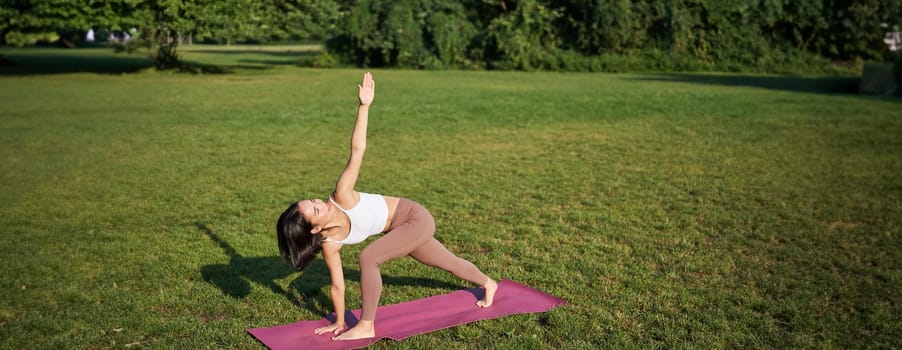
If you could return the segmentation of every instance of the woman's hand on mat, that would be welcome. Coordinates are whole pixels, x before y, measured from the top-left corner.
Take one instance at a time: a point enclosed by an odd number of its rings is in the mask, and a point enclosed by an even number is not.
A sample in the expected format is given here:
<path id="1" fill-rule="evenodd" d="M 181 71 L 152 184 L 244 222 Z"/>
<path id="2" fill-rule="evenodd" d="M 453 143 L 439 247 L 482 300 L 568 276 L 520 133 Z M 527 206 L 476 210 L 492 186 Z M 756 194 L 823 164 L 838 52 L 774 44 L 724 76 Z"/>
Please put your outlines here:
<path id="1" fill-rule="evenodd" d="M 319 335 L 331 332 L 336 335 L 340 332 L 345 329 L 345 327 L 344 323 L 340 323 L 336 322 L 328 326 L 315 329 L 315 334 Z"/>
<path id="2" fill-rule="evenodd" d="M 364 106 L 368 106 L 373 103 L 374 97 L 374 86 L 375 84 L 371 73 L 368 72 L 364 74 L 362 83 L 358 87 L 358 96 L 360 105 Z"/>

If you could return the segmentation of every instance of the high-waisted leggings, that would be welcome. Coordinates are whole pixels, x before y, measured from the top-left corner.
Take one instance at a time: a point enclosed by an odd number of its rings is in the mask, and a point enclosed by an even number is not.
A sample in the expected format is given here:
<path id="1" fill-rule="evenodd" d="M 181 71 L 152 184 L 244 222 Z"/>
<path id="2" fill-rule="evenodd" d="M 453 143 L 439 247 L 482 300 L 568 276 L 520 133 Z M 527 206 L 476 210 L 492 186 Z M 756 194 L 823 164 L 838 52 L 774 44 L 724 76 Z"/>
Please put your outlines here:
<path id="1" fill-rule="evenodd" d="M 418 203 L 402 198 L 397 207 L 393 221 L 387 233 L 367 246 L 360 254 L 359 259 L 361 278 L 362 309 L 361 320 L 370 321 L 374 320 L 382 288 L 380 269 L 381 264 L 389 260 L 408 255 L 426 265 L 441 268 L 460 278 L 482 286 L 488 282 L 489 278 L 470 262 L 454 255 L 434 238 L 435 222 L 431 214 Z"/>

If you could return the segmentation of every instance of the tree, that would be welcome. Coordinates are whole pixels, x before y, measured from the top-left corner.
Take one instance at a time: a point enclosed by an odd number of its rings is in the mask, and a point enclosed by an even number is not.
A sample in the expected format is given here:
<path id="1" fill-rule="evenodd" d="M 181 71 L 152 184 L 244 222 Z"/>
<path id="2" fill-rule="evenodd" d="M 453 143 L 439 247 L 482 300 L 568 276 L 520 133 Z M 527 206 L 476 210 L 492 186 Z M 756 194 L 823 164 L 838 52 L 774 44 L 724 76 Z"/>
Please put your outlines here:
<path id="1" fill-rule="evenodd" d="M 194 34 L 198 40 L 207 40 L 226 43 L 228 45 L 238 42 L 249 41 L 265 42 L 275 40 L 294 40 L 325 39 L 332 34 L 339 14 L 337 2 L 328 0 L 236 0 L 208 1 L 191 4 L 189 11 L 196 20 Z"/>
<path id="2" fill-rule="evenodd" d="M 249 38 L 257 38 L 262 37 L 268 27 L 263 17 L 263 2 L 252 0 L 224 0 L 222 1 L 207 1 L 191 4 L 189 13 L 194 17 L 195 31 L 199 40 L 210 39 L 225 42 L 228 46 L 238 41 L 243 41 Z"/>
<path id="3" fill-rule="evenodd" d="M 437 68 L 443 66 L 466 66 L 471 64 L 467 52 L 478 31 L 476 27 L 467 19 L 465 6 L 454 0 L 403 0 L 399 1 L 377 0 L 362 0 L 351 5 L 344 14 L 340 30 L 327 45 L 329 50 L 337 53 L 349 61 L 368 66 L 395 66 L 419 68 Z"/>
<path id="4" fill-rule="evenodd" d="M 562 11 L 558 9 L 552 9 L 537 0 L 520 0 L 513 8 L 492 20 L 487 29 L 488 34 L 496 51 L 501 59 L 512 64 L 512 68 L 529 70 L 537 68 L 554 61 L 562 44 L 555 23 L 562 15 Z"/>
<path id="5" fill-rule="evenodd" d="M 102 27 L 108 30 L 126 31 L 132 28 L 141 29 L 138 39 L 154 49 L 154 65 L 159 68 L 171 68 L 179 65 L 177 49 L 185 37 L 197 36 L 201 39 L 208 39 L 230 43 L 251 40 L 265 41 L 269 40 L 323 38 L 331 34 L 338 16 L 338 2 L 326 0 L 221 0 L 118 0 L 96 1 L 58 0 L 0 0 L 0 44 L 28 45 L 40 40 L 51 42 L 58 41 L 61 33 L 72 33 L 73 39 L 80 37 L 90 28 Z"/>
<path id="6" fill-rule="evenodd" d="M 262 7 L 263 11 L 262 18 L 266 19 L 266 39 L 277 40 L 325 40 L 336 34 L 336 26 L 339 16 L 339 3 L 332 0 L 266 0 Z"/>
<path id="7" fill-rule="evenodd" d="M 85 30 L 92 24 L 93 18 L 107 8 L 103 3 L 88 3 L 60 0 L 44 0 L 26 1 L 4 0 L 0 4 L 0 43 L 21 46 L 32 44 L 36 41 L 55 41 L 59 39 L 58 32 L 73 28 L 81 28 Z"/>

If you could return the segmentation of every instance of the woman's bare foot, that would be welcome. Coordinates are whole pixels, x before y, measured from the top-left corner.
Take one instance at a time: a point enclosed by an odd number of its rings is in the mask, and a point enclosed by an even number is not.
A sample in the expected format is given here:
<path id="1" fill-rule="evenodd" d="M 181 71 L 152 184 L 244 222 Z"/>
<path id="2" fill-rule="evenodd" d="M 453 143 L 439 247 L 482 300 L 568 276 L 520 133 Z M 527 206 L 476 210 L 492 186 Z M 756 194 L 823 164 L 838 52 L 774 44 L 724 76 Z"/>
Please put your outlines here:
<path id="1" fill-rule="evenodd" d="M 339 335 L 332 338 L 334 340 L 350 340 L 372 338 L 375 336 L 374 324 L 373 321 L 361 321 L 352 328 L 344 332 Z"/>
<path id="2" fill-rule="evenodd" d="M 476 302 L 476 305 L 482 308 L 490 307 L 493 303 L 493 299 L 498 287 L 497 283 L 493 280 L 489 279 L 487 283 L 483 287 L 485 290 L 485 294 L 483 299 Z"/>

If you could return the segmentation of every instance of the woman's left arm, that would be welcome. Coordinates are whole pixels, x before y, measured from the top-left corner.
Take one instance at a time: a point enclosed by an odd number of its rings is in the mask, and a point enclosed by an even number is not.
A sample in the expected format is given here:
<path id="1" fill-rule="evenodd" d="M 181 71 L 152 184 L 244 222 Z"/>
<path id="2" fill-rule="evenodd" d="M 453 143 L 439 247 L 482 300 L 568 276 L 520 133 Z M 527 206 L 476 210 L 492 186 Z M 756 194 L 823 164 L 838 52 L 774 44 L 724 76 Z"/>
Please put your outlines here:
<path id="1" fill-rule="evenodd" d="M 368 121 L 368 114 L 369 108 L 374 99 L 374 81 L 370 72 L 366 72 L 362 82 L 358 87 L 358 94 L 359 104 L 354 129 L 352 133 L 350 146 L 351 150 L 350 156 L 347 164 L 336 184 L 334 195 L 334 199 L 341 204 L 351 203 L 352 204 L 356 203 L 358 199 L 354 190 L 359 173 L 366 147 L 366 137 Z"/>
<path id="2" fill-rule="evenodd" d="M 336 335 L 345 330 L 345 288 L 341 258 L 339 252 L 342 246 L 332 243 L 324 243 L 321 251 L 329 272 L 331 281 L 330 294 L 330 298 L 333 303 L 336 319 L 331 325 L 315 329 L 314 333 L 318 335 L 330 332 Z"/>

